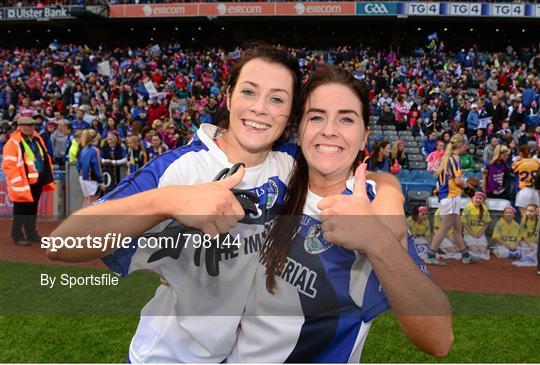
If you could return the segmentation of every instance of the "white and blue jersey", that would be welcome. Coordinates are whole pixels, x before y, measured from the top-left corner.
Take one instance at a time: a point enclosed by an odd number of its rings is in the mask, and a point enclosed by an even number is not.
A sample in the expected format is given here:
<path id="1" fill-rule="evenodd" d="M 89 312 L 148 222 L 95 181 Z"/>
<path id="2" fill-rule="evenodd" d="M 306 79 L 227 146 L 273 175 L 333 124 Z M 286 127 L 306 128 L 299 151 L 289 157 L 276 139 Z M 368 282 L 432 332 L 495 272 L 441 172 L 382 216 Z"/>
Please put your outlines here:
<path id="1" fill-rule="evenodd" d="M 140 269 L 150 269 L 168 280 L 169 286 L 160 285 L 151 301 L 142 309 L 140 323 L 130 345 L 129 358 L 131 362 L 143 363 L 150 362 L 221 362 L 229 355 L 236 341 L 237 331 L 257 268 L 258 252 L 263 242 L 264 225 L 271 210 L 277 209 L 283 200 L 294 159 L 288 151 L 272 151 L 261 165 L 247 169 L 243 181 L 235 188 L 254 191 L 259 198 L 258 208 L 260 213 L 255 216 L 247 215 L 230 233 L 233 238 L 238 236 L 240 245 L 236 250 L 221 256 L 219 277 L 209 277 L 204 264 L 197 267 L 194 263 L 194 245 L 187 243 L 178 259 L 167 257 L 148 264 L 148 259 L 157 249 L 143 248 L 135 244 L 129 249 L 121 249 L 102 259 L 114 272 L 125 275 Z M 101 200 L 117 199 L 155 188 L 171 185 L 192 185 L 210 182 L 222 169 L 232 166 L 227 157 L 213 141 L 220 131 L 215 126 L 203 124 L 190 144 L 161 155 L 122 181 L 112 192 Z M 160 232 L 170 221 L 151 228 L 151 232 Z"/>
<path id="2" fill-rule="evenodd" d="M 276 289 L 273 295 L 266 290 L 265 265 L 259 264 L 244 316 L 242 318 L 237 343 L 227 361 L 234 363 L 279 363 L 288 362 L 313 363 L 336 363 L 359 362 L 362 349 L 373 319 L 391 306 L 366 256 L 325 241 L 321 229 L 321 223 L 318 219 L 320 212 L 317 206 L 322 198 L 309 191 L 299 231 L 292 244 L 282 272 L 276 279 Z M 408 251 L 413 261 L 425 271 L 425 266 L 417 255 L 412 238 L 408 240 Z M 376 185 L 369 180 L 367 187 L 369 198 L 373 199 Z M 352 193 L 354 180 L 350 179 L 343 194 L 348 195 Z"/>

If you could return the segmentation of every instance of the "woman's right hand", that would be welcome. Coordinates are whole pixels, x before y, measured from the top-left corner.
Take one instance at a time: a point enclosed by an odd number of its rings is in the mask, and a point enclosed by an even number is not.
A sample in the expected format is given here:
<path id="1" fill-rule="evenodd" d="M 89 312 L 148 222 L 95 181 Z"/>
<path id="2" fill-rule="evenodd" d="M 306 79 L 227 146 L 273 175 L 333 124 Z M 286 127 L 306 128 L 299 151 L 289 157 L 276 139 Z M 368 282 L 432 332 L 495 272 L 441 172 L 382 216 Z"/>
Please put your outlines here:
<path id="1" fill-rule="evenodd" d="M 245 168 L 241 167 L 236 173 L 222 180 L 203 184 L 188 186 L 169 186 L 161 189 L 167 190 L 165 203 L 166 209 L 166 215 L 177 220 L 184 225 L 193 228 L 198 229 L 212 236 L 228 232 L 232 228 L 236 226 L 237 222 L 243 218 L 245 213 L 241 205 L 230 190 L 240 183 L 245 173 Z"/>

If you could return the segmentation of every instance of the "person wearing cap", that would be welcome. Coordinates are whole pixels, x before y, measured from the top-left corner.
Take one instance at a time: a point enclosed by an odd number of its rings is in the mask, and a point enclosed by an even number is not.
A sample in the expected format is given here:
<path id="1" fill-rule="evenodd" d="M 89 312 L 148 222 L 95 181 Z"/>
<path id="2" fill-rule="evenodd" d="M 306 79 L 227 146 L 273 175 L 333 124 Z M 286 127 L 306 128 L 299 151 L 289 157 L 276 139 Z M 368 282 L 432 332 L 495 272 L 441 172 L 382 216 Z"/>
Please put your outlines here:
<path id="1" fill-rule="evenodd" d="M 20 245 L 28 245 L 32 242 L 39 242 L 41 238 L 36 229 L 37 208 L 42 191 L 55 191 L 54 178 L 51 159 L 47 153 L 44 142 L 35 130 L 36 121 L 28 117 L 22 117 L 17 120 L 18 129 L 12 133 L 10 138 L 3 148 L 2 168 L 6 175 L 8 194 L 13 204 L 13 218 L 11 234 L 14 243 Z"/>

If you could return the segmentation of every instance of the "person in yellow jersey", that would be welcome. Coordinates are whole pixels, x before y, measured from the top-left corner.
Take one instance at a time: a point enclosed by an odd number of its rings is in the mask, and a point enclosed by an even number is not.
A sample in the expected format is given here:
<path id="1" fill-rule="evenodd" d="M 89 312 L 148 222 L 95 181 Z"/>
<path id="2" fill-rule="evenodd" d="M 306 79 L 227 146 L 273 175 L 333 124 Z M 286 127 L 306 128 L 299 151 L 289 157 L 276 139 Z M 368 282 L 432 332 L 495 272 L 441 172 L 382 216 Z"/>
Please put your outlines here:
<path id="1" fill-rule="evenodd" d="M 509 206 L 504 209 L 503 215 L 495 225 L 492 237 L 493 242 L 495 245 L 493 252 L 497 258 L 504 258 L 519 259 L 518 240 L 520 228 L 518 223 L 514 220 L 515 214 L 515 210 L 513 207 Z"/>
<path id="2" fill-rule="evenodd" d="M 414 243 L 419 256 L 424 260 L 427 258 L 427 252 L 432 239 L 432 232 L 429 221 L 428 217 L 429 209 L 425 206 L 415 206 L 412 210 L 411 216 L 407 217 L 407 224 L 410 232 L 413 237 Z"/>
<path id="3" fill-rule="evenodd" d="M 438 257 L 444 259 L 450 259 L 461 260 L 462 256 L 457 247 L 454 243 L 454 232 L 453 228 L 450 228 L 446 235 L 442 240 L 438 250 L 442 252 L 438 254 Z M 441 210 L 437 209 L 434 214 L 434 231 L 436 231 L 440 228 L 441 222 Z"/>
<path id="4" fill-rule="evenodd" d="M 518 239 L 519 243 L 520 260 L 512 263 L 513 265 L 522 267 L 527 266 L 538 266 L 538 254 L 537 250 L 540 227 L 538 216 L 538 206 L 535 204 L 529 204 L 526 209 L 526 213 L 522 218 L 519 230 L 519 235 Z"/>
<path id="5" fill-rule="evenodd" d="M 436 254 L 444 237 L 451 228 L 453 228 L 453 240 L 462 256 L 462 263 L 467 264 L 478 260 L 470 256 L 462 234 L 462 226 L 460 218 L 460 205 L 461 195 L 466 185 L 462 177 L 460 160 L 460 156 L 467 147 L 463 135 L 455 134 L 450 140 L 436 172 L 440 214 L 441 212 L 441 225 L 434 235 L 426 261 L 426 264 L 441 266 L 445 266 L 445 264 L 436 258 Z"/>
<path id="6" fill-rule="evenodd" d="M 477 191 L 470 202 L 466 206 L 461 215 L 461 220 L 463 224 L 464 232 L 464 239 L 471 255 L 487 260 L 489 260 L 488 242 L 485 233 L 491 218 L 488 210 L 484 203 L 486 195 L 483 192 Z"/>
<path id="7" fill-rule="evenodd" d="M 512 165 L 513 172 L 518 176 L 519 184 L 519 191 L 516 196 L 516 200 L 515 204 L 520 210 L 522 217 L 524 217 L 527 206 L 530 204 L 540 205 L 540 200 L 538 191 L 534 189 L 533 185 L 537 173 L 540 168 L 540 162 L 537 160 L 530 157 L 530 149 L 528 145 L 523 145 L 519 147 L 519 156 L 516 161 Z"/>

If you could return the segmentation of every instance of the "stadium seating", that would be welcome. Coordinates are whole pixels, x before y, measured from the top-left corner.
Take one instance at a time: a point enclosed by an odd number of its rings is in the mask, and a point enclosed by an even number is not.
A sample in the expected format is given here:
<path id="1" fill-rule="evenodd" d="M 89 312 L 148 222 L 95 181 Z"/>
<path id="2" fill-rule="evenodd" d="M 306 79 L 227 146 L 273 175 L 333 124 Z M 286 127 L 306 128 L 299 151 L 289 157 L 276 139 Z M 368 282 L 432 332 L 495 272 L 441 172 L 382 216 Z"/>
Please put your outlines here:
<path id="1" fill-rule="evenodd" d="M 410 153 L 412 154 L 408 154 L 408 157 L 409 161 L 423 161 L 424 159 L 423 155 L 419 154 Z"/>
<path id="2" fill-rule="evenodd" d="M 421 149 L 417 147 L 405 147 L 405 152 L 410 155 L 411 154 L 421 154 Z"/>

